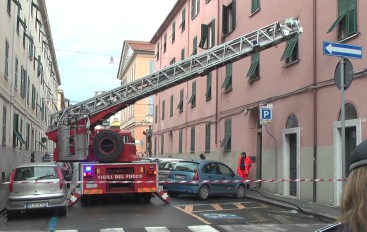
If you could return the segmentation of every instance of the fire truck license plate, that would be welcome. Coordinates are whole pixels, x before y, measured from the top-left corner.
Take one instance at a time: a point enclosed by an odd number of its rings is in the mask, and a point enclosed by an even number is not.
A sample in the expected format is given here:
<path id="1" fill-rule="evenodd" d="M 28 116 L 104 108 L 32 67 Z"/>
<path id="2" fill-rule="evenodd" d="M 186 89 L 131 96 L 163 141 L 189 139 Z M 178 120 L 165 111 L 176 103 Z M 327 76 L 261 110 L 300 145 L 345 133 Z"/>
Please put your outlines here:
<path id="1" fill-rule="evenodd" d="M 87 182 L 86 187 L 87 188 L 97 188 L 97 183 L 89 184 Z"/>

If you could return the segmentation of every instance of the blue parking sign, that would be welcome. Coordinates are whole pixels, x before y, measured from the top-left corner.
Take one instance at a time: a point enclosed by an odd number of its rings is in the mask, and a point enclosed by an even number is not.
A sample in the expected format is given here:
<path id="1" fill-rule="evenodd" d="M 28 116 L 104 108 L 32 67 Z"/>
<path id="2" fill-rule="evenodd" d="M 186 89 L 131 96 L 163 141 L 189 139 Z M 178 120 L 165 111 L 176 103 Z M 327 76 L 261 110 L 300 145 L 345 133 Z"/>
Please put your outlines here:
<path id="1" fill-rule="evenodd" d="M 272 122 L 272 107 L 261 107 L 260 110 L 260 123 L 263 124 L 268 124 Z"/>

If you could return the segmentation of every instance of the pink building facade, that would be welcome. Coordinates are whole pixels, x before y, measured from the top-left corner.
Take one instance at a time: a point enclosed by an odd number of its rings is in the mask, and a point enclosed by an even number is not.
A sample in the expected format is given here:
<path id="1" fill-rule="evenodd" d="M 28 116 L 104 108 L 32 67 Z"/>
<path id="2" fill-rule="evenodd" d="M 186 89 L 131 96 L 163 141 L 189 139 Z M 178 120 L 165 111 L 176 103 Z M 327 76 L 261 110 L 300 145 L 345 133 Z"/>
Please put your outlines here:
<path id="1" fill-rule="evenodd" d="M 323 41 L 365 46 L 367 38 L 362 32 L 367 29 L 366 18 L 361 9 L 367 9 L 367 2 L 359 0 L 327 0 L 323 1 L 309 0 L 254 0 L 250 1 L 236 0 L 179 0 L 150 41 L 155 47 L 155 70 L 159 69 L 272 23 L 292 17 L 298 19 L 305 32 L 297 38 L 213 71 L 209 74 L 178 85 L 154 95 L 153 132 L 153 156 L 176 157 L 187 159 L 198 159 L 200 153 L 206 153 L 206 158 L 223 161 L 235 169 L 240 152 L 245 151 L 254 160 L 249 179 L 254 180 L 285 179 L 342 179 L 348 175 L 349 156 L 356 145 L 367 137 L 367 127 L 366 123 L 367 109 L 365 102 L 367 95 L 364 90 L 367 66 L 363 59 L 350 59 L 353 65 L 353 82 L 345 92 L 345 155 L 342 151 L 341 91 L 335 85 L 334 72 L 341 57 L 323 55 Z M 261 190 L 287 197 L 316 202 L 321 204 L 339 206 L 344 181 L 287 181 L 279 183 L 262 182 Z M 260 125 L 259 106 L 272 105 L 272 122 L 267 125 Z"/>

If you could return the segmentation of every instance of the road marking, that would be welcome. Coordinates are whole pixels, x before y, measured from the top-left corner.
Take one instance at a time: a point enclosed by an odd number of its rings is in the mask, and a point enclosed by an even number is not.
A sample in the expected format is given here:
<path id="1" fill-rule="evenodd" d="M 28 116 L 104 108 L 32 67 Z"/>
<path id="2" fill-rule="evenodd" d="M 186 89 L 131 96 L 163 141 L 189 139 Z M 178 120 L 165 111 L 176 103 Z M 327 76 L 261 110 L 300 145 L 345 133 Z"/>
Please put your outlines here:
<path id="1" fill-rule="evenodd" d="M 199 220 L 205 224 L 213 224 L 209 222 L 202 218 L 197 215 L 193 214 L 192 212 L 188 212 L 183 209 L 182 208 L 178 206 L 174 206 L 174 207 L 187 214 L 190 215 L 195 218 Z"/>
<path id="2" fill-rule="evenodd" d="M 57 217 L 52 217 L 49 223 L 49 227 L 48 225 L 49 228 L 49 231 L 55 231 L 57 223 Z"/>
<path id="3" fill-rule="evenodd" d="M 233 204 L 238 208 L 236 209 L 242 209 L 247 208 L 243 205 L 241 204 L 243 203 L 237 203 Z"/>
<path id="4" fill-rule="evenodd" d="M 212 207 L 216 210 L 223 210 L 223 208 L 218 204 L 212 204 Z"/>
<path id="5" fill-rule="evenodd" d="M 188 212 L 192 212 L 193 210 L 193 205 L 189 205 L 185 206 L 185 209 L 184 210 Z"/>
<path id="6" fill-rule="evenodd" d="M 169 230 L 165 227 L 145 227 L 145 230 L 148 232 L 170 232 L 170 230 Z"/>
<path id="7" fill-rule="evenodd" d="M 206 225 L 200 225 L 196 226 L 188 226 L 189 229 L 193 232 L 219 232 L 218 230 L 210 226 Z"/>
<path id="8" fill-rule="evenodd" d="M 99 231 L 104 232 L 124 232 L 124 229 L 122 228 L 105 228 L 107 229 L 102 229 Z"/>

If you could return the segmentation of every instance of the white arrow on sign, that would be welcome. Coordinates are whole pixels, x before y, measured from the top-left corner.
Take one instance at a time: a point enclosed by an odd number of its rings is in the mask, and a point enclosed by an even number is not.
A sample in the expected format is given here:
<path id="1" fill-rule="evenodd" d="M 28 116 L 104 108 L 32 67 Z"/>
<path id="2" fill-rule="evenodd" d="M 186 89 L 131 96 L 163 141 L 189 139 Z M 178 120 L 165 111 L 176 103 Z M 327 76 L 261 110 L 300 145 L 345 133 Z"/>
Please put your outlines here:
<path id="1" fill-rule="evenodd" d="M 335 47 L 331 45 L 333 44 L 329 44 L 325 49 L 330 53 L 332 54 L 334 52 L 344 53 L 356 55 L 362 55 L 362 51 L 361 50 L 353 49 L 342 47 Z"/>

